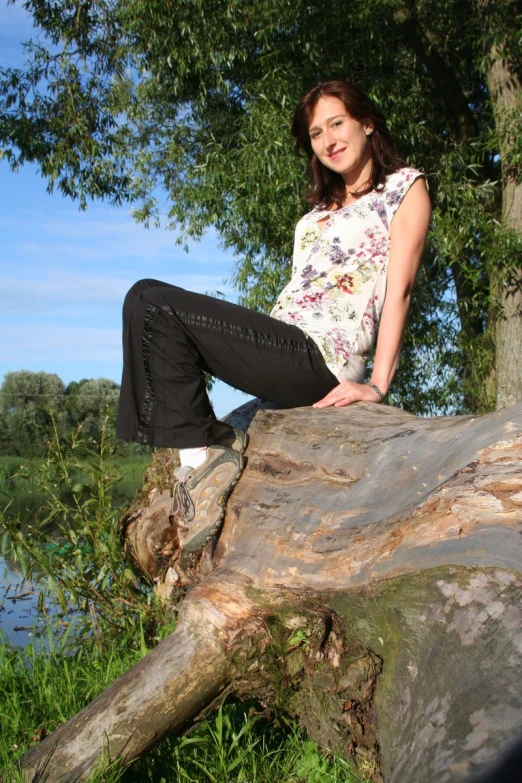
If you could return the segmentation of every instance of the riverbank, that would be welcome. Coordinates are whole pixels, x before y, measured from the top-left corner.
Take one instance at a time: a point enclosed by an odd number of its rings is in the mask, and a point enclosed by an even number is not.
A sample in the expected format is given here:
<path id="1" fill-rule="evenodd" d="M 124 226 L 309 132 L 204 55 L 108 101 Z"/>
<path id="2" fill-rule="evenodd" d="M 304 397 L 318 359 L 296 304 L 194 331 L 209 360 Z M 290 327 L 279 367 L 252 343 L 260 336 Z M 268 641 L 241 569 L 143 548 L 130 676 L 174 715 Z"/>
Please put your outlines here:
<path id="1" fill-rule="evenodd" d="M 51 443 L 47 458 L 9 477 L 21 498 L 24 487 L 36 502 L 20 501 L 18 509 L 7 502 L 0 516 L 1 550 L 15 579 L 26 579 L 21 591 L 26 589 L 39 625 L 38 636 L 27 636 L 25 649 L 14 645 L 0 633 L 0 764 L 9 783 L 21 782 L 15 761 L 78 712 L 137 662 L 175 628 L 175 607 L 161 603 L 148 584 L 137 577 L 122 556 L 117 520 L 121 512 L 122 481 L 132 473 L 129 462 L 115 459 L 113 442 L 108 431 L 87 459 L 76 457 L 73 441 Z M 90 783 L 260 783 L 355 783 L 365 778 L 356 776 L 348 764 L 307 739 L 291 718 L 259 704 L 228 702 L 187 736 L 166 739 L 145 757 L 126 768 L 106 766 L 90 778 Z M 142 482 L 145 460 L 140 466 L 138 481 L 127 499 Z"/>
<path id="2" fill-rule="evenodd" d="M 16 456 L 0 456 L 0 508 L 5 508 L 9 505 L 9 515 L 19 514 L 22 521 L 28 523 L 38 512 L 43 496 L 38 476 L 45 469 L 46 459 L 37 457 L 27 458 Z M 112 473 L 118 473 L 120 477 L 114 489 L 114 504 L 123 505 L 130 500 L 143 481 L 143 476 L 151 460 L 150 454 L 123 456 L 113 454 L 108 456 L 107 467 Z M 74 469 L 69 472 L 74 485 L 84 483 L 89 474 L 89 457 L 81 457 L 75 462 Z"/>
<path id="3" fill-rule="evenodd" d="M 366 779 L 354 775 L 348 764 L 308 740 L 291 719 L 276 711 L 265 710 L 260 704 L 229 702 L 187 736 L 166 739 L 147 755 L 126 769 L 106 767 L 90 778 L 90 783 L 210 783 L 355 783 Z M 172 628 L 165 625 L 154 639 L 113 638 L 105 641 L 101 649 L 89 643 L 72 653 L 52 647 L 46 651 L 36 649 L 30 644 L 24 652 L 0 642 L 0 711 L 2 723 L 0 742 L 0 766 L 7 771 L 9 783 L 19 783 L 21 779 L 15 767 L 15 760 L 72 716 L 145 655 L 148 649 Z"/>
<path id="4" fill-rule="evenodd" d="M 45 619 L 38 610 L 40 589 L 25 578 L 20 563 L 14 564 L 1 555 L 6 555 L 5 542 L 0 553 L 0 631 L 13 645 L 24 647 L 40 632 L 45 624 Z M 33 522 L 37 521 L 48 499 L 39 479 L 46 466 L 45 458 L 25 458 L 17 456 L 0 456 L 0 508 L 8 519 L 18 518 L 23 528 L 29 529 Z M 112 503 L 115 508 L 121 508 L 134 497 L 135 493 L 143 484 L 144 474 L 150 462 L 150 454 L 124 456 L 108 454 L 106 466 L 109 474 L 119 476 L 118 481 L 111 487 Z M 70 475 L 72 486 L 86 486 L 89 479 L 89 465 L 87 459 L 79 459 Z M 61 532 L 56 528 L 56 541 L 61 540 Z M 67 495 L 66 487 L 63 495 Z"/>

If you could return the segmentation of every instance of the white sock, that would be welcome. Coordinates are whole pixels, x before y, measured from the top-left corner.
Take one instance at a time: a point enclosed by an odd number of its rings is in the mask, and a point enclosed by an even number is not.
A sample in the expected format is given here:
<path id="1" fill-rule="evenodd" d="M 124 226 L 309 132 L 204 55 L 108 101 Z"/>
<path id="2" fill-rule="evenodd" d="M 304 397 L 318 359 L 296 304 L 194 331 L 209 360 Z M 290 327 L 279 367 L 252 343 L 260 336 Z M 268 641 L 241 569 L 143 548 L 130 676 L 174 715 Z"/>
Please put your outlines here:
<path id="1" fill-rule="evenodd" d="M 188 466 L 192 468 L 197 468 L 205 462 L 207 454 L 207 446 L 202 446 L 202 447 L 179 449 L 180 462 L 182 467 Z"/>

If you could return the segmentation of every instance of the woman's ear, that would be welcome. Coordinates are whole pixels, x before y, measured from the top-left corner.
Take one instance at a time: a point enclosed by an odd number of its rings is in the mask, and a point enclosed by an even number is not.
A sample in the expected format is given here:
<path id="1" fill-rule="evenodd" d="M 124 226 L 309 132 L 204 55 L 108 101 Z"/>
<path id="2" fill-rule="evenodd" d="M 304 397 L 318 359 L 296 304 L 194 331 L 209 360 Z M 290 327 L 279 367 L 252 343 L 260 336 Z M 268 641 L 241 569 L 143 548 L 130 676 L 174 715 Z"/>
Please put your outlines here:
<path id="1" fill-rule="evenodd" d="M 373 124 L 372 124 L 364 126 L 366 136 L 370 136 L 373 132 L 374 131 L 374 127 Z"/>

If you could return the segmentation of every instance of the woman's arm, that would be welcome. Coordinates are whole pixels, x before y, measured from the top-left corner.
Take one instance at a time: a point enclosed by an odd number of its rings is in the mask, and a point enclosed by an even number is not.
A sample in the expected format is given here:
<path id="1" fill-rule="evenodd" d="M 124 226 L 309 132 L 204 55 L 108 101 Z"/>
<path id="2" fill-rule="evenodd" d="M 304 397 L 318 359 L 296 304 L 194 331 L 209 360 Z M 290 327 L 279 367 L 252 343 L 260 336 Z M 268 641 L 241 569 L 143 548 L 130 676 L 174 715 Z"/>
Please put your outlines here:
<path id="1" fill-rule="evenodd" d="M 420 179 L 413 183 L 398 209 L 391 223 L 391 240 L 387 279 L 386 294 L 380 324 L 371 382 L 378 386 L 385 395 L 388 391 L 397 367 L 404 330 L 411 299 L 411 295 L 425 242 L 431 214 L 431 205 L 424 180 Z M 361 400 L 380 402 L 380 398 L 370 386 L 347 381 L 343 381 L 313 407 L 343 406 Z"/>

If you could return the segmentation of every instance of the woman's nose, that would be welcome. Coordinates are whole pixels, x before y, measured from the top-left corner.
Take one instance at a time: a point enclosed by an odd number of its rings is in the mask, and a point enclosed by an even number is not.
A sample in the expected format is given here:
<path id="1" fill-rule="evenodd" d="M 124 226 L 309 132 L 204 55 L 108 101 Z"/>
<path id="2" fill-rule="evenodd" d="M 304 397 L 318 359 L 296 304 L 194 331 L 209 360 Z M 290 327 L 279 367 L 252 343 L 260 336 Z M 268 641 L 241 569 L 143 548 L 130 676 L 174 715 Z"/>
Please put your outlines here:
<path id="1" fill-rule="evenodd" d="M 323 133 L 323 142 L 324 148 L 328 150 L 330 148 L 335 144 L 335 139 L 333 135 L 330 130 L 326 129 Z"/>

